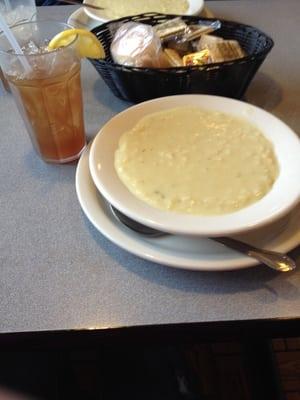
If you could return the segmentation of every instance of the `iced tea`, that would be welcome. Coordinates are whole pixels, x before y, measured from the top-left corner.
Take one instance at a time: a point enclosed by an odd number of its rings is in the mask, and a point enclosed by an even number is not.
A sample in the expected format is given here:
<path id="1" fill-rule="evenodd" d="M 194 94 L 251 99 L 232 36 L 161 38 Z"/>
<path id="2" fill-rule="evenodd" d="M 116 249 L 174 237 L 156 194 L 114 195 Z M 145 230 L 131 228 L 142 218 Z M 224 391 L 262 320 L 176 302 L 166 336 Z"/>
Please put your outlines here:
<path id="1" fill-rule="evenodd" d="M 41 76 L 37 76 L 30 79 L 20 79 L 7 75 L 12 91 L 31 137 L 32 141 L 44 160 L 51 162 L 66 162 L 77 158 L 86 144 L 83 120 L 83 114 L 82 95 L 80 77 L 80 65 L 78 64 L 68 71 L 53 77 L 45 78 Z"/>
<path id="2" fill-rule="evenodd" d="M 46 37 L 51 40 L 55 33 L 54 28 L 57 23 L 56 31 L 63 30 L 61 24 L 51 21 L 49 28 L 46 21 L 41 23 L 29 23 L 17 26 L 12 29 L 27 41 L 22 43 L 25 56 L 0 52 L 0 55 L 5 74 L 19 110 L 22 116 L 33 144 L 38 152 L 45 161 L 62 163 L 71 161 L 79 157 L 86 144 L 83 117 L 83 107 L 80 74 L 80 61 L 72 45 L 50 52 L 46 50 L 45 41 Z M 20 57 L 26 57 L 29 68 L 24 68 L 24 62 L 20 62 Z M 40 24 L 41 28 L 36 28 Z"/>

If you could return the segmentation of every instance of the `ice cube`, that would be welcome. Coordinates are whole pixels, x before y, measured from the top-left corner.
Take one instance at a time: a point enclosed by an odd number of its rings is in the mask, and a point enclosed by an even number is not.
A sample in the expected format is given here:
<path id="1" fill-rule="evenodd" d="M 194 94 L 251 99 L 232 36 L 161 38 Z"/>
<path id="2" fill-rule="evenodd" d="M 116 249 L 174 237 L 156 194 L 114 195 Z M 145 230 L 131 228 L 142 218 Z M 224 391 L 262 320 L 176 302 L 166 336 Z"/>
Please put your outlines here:
<path id="1" fill-rule="evenodd" d="M 29 54 L 37 54 L 41 53 L 41 49 L 31 40 L 27 43 L 26 48 L 26 53 Z"/>
<path id="2" fill-rule="evenodd" d="M 42 46 L 37 45 L 34 41 L 30 40 L 26 45 L 22 47 L 22 51 L 23 50 L 25 54 L 30 55 L 42 54 L 47 53 L 52 50 L 47 48 L 47 45 L 40 45 Z"/>

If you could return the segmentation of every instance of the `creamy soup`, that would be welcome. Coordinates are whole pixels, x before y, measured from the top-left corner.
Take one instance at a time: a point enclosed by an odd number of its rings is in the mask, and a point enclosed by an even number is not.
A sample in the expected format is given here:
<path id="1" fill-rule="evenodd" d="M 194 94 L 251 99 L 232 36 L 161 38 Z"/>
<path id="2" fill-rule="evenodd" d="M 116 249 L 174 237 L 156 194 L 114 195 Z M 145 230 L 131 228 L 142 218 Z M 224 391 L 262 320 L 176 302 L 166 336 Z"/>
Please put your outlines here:
<path id="1" fill-rule="evenodd" d="M 278 175 L 279 168 L 272 145 L 257 127 L 243 119 L 219 112 L 206 110 L 196 107 L 187 106 L 150 114 L 139 121 L 132 129 L 121 136 L 115 155 L 115 168 L 120 179 L 134 195 L 152 206 L 165 210 L 202 215 L 210 215 L 234 212 L 259 200 L 270 190 Z"/>
<path id="2" fill-rule="evenodd" d="M 126 16 L 134 15 L 147 12 L 153 12 L 179 14 L 185 14 L 189 8 L 189 4 L 187 0 L 96 0 L 98 1 L 93 0 L 93 4 L 103 7 L 105 9 L 102 13 L 106 15 L 108 19 L 114 19 Z"/>

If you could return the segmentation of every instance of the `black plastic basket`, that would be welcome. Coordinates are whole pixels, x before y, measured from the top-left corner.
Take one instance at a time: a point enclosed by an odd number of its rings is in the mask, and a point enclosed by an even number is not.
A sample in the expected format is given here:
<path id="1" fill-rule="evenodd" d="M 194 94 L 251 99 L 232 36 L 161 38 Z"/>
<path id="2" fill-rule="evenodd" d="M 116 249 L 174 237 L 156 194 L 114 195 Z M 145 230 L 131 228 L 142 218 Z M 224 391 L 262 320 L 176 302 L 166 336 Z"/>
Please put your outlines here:
<path id="1" fill-rule="evenodd" d="M 105 23 L 92 30 L 105 49 L 106 55 L 105 60 L 90 60 L 108 86 L 117 97 L 133 102 L 139 102 L 158 97 L 179 94 L 209 94 L 237 98 L 242 97 L 259 67 L 273 46 L 273 40 L 264 33 L 254 27 L 230 21 L 220 20 L 222 25 L 214 34 L 224 38 L 237 40 L 248 56 L 241 59 L 202 66 L 169 68 L 168 69 L 140 68 L 124 66 L 113 62 L 110 51 L 112 36 L 113 25 L 133 21 L 153 25 L 164 22 L 175 17 L 175 15 L 169 15 L 153 13 L 147 13 L 123 18 Z M 188 24 L 198 24 L 204 21 L 214 21 L 215 19 L 202 18 L 197 16 L 183 16 L 182 19 Z"/>

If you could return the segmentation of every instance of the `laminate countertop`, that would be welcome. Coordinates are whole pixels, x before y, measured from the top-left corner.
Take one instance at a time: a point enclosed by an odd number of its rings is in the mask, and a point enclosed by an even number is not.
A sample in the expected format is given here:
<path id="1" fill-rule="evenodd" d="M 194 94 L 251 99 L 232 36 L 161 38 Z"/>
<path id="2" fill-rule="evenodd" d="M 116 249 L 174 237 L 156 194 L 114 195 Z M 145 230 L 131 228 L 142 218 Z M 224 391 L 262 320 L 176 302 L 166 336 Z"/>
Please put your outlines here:
<path id="1" fill-rule="evenodd" d="M 75 186 L 76 163 L 65 165 L 49 165 L 40 160 L 33 150 L 29 138 L 11 95 L 2 91 L 0 98 L 0 154 L 1 205 L 0 210 L 0 333 L 146 326 L 153 325 L 281 319 L 288 320 L 300 318 L 300 251 L 293 252 L 299 267 L 294 273 L 280 274 L 262 266 L 228 272 L 195 272 L 173 268 L 146 261 L 120 248 L 108 240 L 91 224 L 82 211 L 76 195 Z M 300 2 L 296 0 L 254 0 L 228 1 L 207 1 L 207 6 L 217 17 L 237 21 L 256 26 L 267 33 L 274 39 L 275 45 L 248 88 L 244 100 L 263 108 L 280 118 L 299 134 L 300 118 L 299 108 L 300 80 L 299 69 L 300 55 L 297 43 L 300 21 Z M 130 106 L 113 95 L 90 63 L 85 59 L 82 63 L 82 77 L 87 138 L 91 140 L 103 125 L 114 115 Z M 39 7 L 38 18 L 65 20 L 77 8 L 72 6 Z"/>

